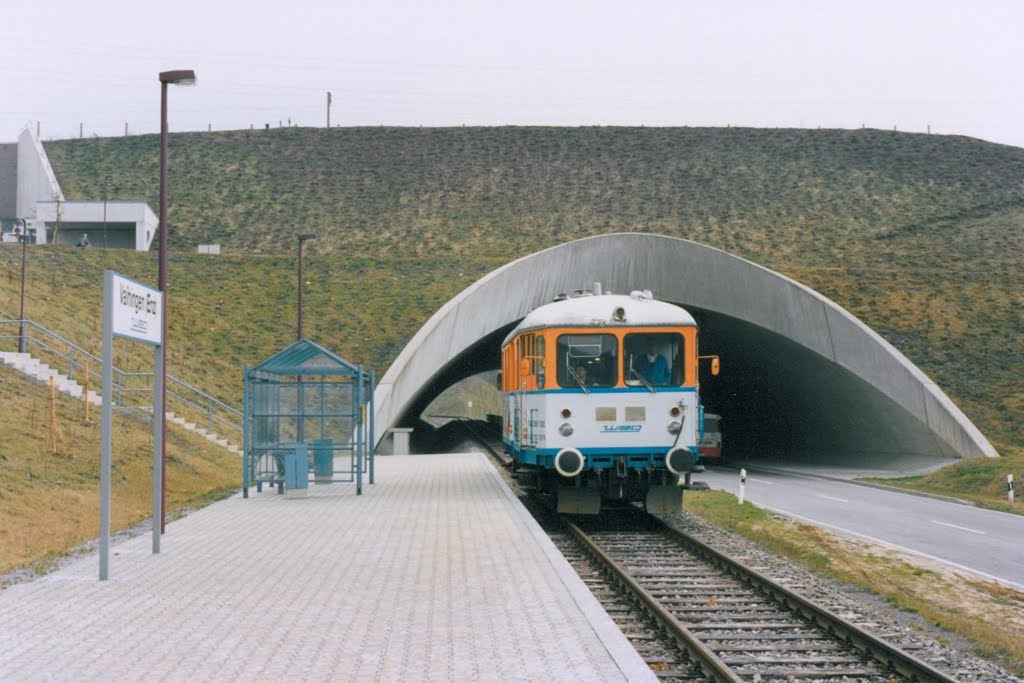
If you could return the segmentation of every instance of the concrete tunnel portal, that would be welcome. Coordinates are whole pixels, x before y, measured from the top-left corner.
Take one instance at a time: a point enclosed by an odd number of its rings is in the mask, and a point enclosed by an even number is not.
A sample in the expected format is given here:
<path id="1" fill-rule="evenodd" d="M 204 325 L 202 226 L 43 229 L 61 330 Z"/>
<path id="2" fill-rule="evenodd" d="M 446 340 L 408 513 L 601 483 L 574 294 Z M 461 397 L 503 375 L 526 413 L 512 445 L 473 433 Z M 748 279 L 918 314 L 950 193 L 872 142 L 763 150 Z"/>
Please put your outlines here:
<path id="1" fill-rule="evenodd" d="M 907 457 L 961 458 L 998 455 L 989 442 L 937 386 L 900 353 L 852 315 L 818 293 L 786 277 L 738 257 L 688 240 L 631 232 L 582 239 L 529 255 L 491 272 L 448 302 L 420 329 L 381 379 L 375 399 L 378 440 L 392 427 L 424 428 L 419 416 L 445 389 L 468 377 L 499 367 L 501 341 L 530 310 L 551 300 L 555 294 L 588 288 L 595 282 L 616 293 L 649 288 L 658 299 L 681 305 L 693 314 L 700 328 L 700 353 L 720 355 L 723 369 L 717 378 L 701 372 L 701 398 L 706 410 L 724 415 L 727 455 L 834 463 L 852 467 L 895 465 Z"/>

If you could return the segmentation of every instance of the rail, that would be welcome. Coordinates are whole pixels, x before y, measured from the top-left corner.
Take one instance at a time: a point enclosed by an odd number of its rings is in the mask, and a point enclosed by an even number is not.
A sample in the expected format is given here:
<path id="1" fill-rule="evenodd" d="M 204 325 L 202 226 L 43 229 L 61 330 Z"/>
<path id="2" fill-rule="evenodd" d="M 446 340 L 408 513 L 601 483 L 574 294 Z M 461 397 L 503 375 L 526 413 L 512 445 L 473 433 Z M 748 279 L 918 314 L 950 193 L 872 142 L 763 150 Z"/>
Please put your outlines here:
<path id="1" fill-rule="evenodd" d="M 102 384 L 102 359 L 51 330 L 30 320 L 4 319 L 0 321 L 0 349 L 13 341 L 16 349 L 24 334 L 24 349 L 54 368 L 63 372 L 65 367 L 68 378 L 88 386 L 97 393 Z M 167 410 L 197 424 L 205 424 L 209 433 L 214 433 L 217 426 L 242 435 L 242 412 L 226 403 L 169 374 L 167 378 Z M 150 412 L 152 403 L 145 398 L 153 394 L 153 372 L 130 372 L 113 367 L 113 405 L 126 409 Z"/>
<path id="2" fill-rule="evenodd" d="M 567 520 L 563 520 L 573 535 L 619 584 L 633 594 L 651 616 L 709 677 L 717 681 L 734 681 L 797 675 L 800 658 L 740 657 L 742 662 L 770 667 L 756 670 L 733 669 L 730 653 L 735 647 L 720 644 L 732 636 L 714 635 L 714 602 L 703 598 L 697 586 L 672 588 L 679 576 L 679 568 L 689 561 L 657 546 L 653 538 L 638 538 L 633 531 L 625 536 L 628 540 L 613 541 L 614 553 L 605 549 L 604 544 Z M 782 611 L 799 616 L 793 622 L 760 606 L 743 626 L 743 617 L 725 617 L 730 623 L 716 627 L 732 629 L 801 630 L 800 622 L 820 629 L 821 638 L 833 637 L 839 647 L 851 647 L 866 660 L 874 660 L 878 672 L 830 671 L 825 668 L 800 671 L 800 676 L 813 670 L 820 677 L 839 676 L 869 678 L 882 673 L 895 672 L 909 681 L 951 683 L 955 680 L 924 662 L 696 539 L 654 517 L 647 517 L 647 528 L 687 554 L 691 553 L 748 588 Z M 768 646 L 795 653 L 806 649 L 815 654 L 811 666 L 840 662 L 842 657 L 822 657 L 818 651 L 827 648 L 823 641 L 809 645 Z M 757 600 L 731 593 L 724 602 L 753 603 Z M 696 624 L 689 627 L 676 618 L 676 613 L 686 614 Z M 740 649 L 753 651 L 751 636 Z M 776 663 L 788 668 L 782 672 L 770 670 Z M 700 573 L 701 578 L 710 580 L 712 575 L 705 570 Z M 727 592 L 718 584 L 712 592 L 716 594 Z M 786 635 L 771 635 L 769 639 L 786 639 Z M 712 632 L 708 641 L 700 632 Z M 806 630 L 801 637 L 807 640 Z"/>

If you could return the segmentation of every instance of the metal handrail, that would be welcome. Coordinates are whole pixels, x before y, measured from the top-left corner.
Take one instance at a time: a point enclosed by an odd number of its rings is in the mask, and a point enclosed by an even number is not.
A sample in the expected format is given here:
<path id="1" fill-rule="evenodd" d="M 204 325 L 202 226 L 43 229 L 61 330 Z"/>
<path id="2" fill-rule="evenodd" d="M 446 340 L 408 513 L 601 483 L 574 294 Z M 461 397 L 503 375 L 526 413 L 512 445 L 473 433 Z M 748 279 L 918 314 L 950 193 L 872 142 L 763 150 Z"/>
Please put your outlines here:
<path id="1" fill-rule="evenodd" d="M 90 377 L 95 377 L 99 386 L 102 362 L 100 358 L 49 329 L 31 320 L 0 319 L 0 327 L 7 325 L 17 325 L 19 329 L 26 328 L 25 339 L 52 354 L 69 362 L 68 378 L 74 379 L 76 367 L 83 368 L 85 359 L 95 361 L 95 365 L 88 370 Z M 180 401 L 187 406 L 207 415 L 208 432 L 213 433 L 214 422 L 242 433 L 242 412 L 226 403 L 171 375 L 167 375 L 168 384 L 179 386 L 191 394 L 168 391 L 168 395 Z M 127 372 L 113 366 L 112 371 L 115 376 L 116 405 L 125 407 L 125 394 L 142 393 L 152 393 L 153 372 Z M 149 387 L 125 387 L 125 380 L 131 380 L 137 378 L 149 379 Z M 0 340 L 22 338 L 21 334 L 0 334 Z M 33 336 L 26 329 L 34 329 L 49 337 Z M 63 344 L 67 351 L 62 350 L 53 345 L 54 341 Z M 218 413 L 228 413 L 226 417 Z"/>

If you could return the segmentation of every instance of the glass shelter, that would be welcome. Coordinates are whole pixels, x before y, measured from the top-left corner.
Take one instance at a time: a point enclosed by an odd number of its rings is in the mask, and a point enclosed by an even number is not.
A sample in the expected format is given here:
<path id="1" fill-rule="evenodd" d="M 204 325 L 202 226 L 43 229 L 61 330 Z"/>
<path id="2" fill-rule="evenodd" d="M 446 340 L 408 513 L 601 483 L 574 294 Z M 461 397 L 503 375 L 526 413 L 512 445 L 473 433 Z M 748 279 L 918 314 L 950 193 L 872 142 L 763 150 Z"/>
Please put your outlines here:
<path id="1" fill-rule="evenodd" d="M 365 472 L 373 485 L 374 473 L 373 450 L 374 436 L 373 413 L 374 373 L 348 362 L 312 341 L 301 339 L 253 367 L 246 366 L 244 379 L 243 494 L 248 497 L 249 487 L 255 485 L 259 492 L 264 484 L 277 486 L 279 493 L 287 489 L 306 489 L 312 473 L 315 483 L 355 482 L 357 494 L 362 494 L 362 480 Z"/>

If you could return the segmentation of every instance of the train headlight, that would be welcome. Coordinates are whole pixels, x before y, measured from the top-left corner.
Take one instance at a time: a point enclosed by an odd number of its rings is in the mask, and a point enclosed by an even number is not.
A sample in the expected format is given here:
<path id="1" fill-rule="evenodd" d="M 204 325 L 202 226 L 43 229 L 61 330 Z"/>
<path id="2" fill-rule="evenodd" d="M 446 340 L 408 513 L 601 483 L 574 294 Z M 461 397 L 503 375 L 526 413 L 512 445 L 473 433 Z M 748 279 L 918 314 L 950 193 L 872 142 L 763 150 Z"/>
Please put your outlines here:
<path id="1" fill-rule="evenodd" d="M 669 412 L 671 417 L 677 417 L 680 415 L 681 411 L 679 406 L 672 406 L 672 407 Z"/>
<path id="2" fill-rule="evenodd" d="M 670 434 L 677 434 L 681 431 L 682 423 L 677 420 L 668 423 L 667 429 Z"/>
<path id="3" fill-rule="evenodd" d="M 568 437 L 573 434 L 574 430 L 571 424 L 567 423 L 563 423 L 559 428 L 559 433 L 564 437 Z"/>
<path id="4" fill-rule="evenodd" d="M 678 447 L 671 450 L 666 456 L 665 463 L 668 470 L 674 474 L 678 475 L 682 475 L 691 470 L 697 461 L 696 456 L 686 448 L 682 447 Z"/>
<path id="5" fill-rule="evenodd" d="M 561 410 L 561 415 L 563 419 L 567 419 L 572 416 L 572 413 L 570 409 L 566 408 L 565 408 Z"/>
<path id="6" fill-rule="evenodd" d="M 572 478 L 578 475 L 583 471 L 585 463 L 585 459 L 581 452 L 573 448 L 565 448 L 558 452 L 554 459 L 555 470 L 563 477 Z"/>

